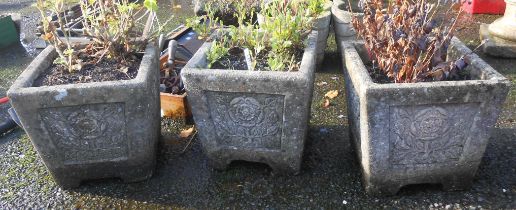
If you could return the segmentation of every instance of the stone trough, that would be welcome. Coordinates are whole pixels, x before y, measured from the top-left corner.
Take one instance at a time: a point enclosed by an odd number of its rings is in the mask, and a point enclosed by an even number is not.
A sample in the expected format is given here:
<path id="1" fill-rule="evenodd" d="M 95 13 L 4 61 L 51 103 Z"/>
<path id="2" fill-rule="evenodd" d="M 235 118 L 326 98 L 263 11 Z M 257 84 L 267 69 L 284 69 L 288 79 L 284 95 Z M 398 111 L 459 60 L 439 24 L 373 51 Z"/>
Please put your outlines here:
<path id="1" fill-rule="evenodd" d="M 401 187 L 412 184 L 433 183 L 441 184 L 445 190 L 461 190 L 470 188 L 486 147 L 493 128 L 509 90 L 510 82 L 470 50 L 458 38 L 453 38 L 448 53 L 448 59 L 456 59 L 466 54 L 465 59 L 469 64 L 466 70 L 470 72 L 473 80 L 411 83 L 395 84 L 377 84 L 371 79 L 364 63 L 369 62 L 363 44 L 359 42 L 340 42 L 342 53 L 342 60 L 345 66 L 344 72 L 351 134 L 361 166 L 365 188 L 368 193 L 395 195 Z"/>
<path id="2" fill-rule="evenodd" d="M 317 31 L 313 31 L 309 36 L 299 71 L 293 72 L 286 72 L 210 69 L 206 69 L 207 63 L 206 54 L 212 43 L 205 43 L 183 69 L 182 76 L 187 92 L 200 139 L 205 153 L 212 161 L 214 167 L 218 169 L 224 169 L 234 160 L 241 160 L 266 163 L 277 173 L 296 174 L 300 171 L 305 140 L 307 135 L 311 100 L 313 94 L 317 44 Z"/>

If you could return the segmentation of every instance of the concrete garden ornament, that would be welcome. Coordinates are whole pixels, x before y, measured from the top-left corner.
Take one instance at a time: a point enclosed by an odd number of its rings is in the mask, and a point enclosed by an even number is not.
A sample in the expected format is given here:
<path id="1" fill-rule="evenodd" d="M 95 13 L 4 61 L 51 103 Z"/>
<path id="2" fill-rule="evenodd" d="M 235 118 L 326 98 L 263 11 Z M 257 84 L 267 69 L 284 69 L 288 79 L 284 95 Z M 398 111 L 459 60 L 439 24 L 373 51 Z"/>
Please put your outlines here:
<path id="1" fill-rule="evenodd" d="M 480 35 L 481 39 L 488 39 L 487 43 L 483 47 L 484 52 L 491 55 L 496 56 L 512 58 L 516 57 L 516 0 L 506 0 L 506 7 L 505 11 L 504 16 L 496 20 L 491 24 L 482 24 L 480 28 Z"/>
<path id="2" fill-rule="evenodd" d="M 295 174 L 300 172 L 303 150 L 307 132 L 314 78 L 318 31 L 310 32 L 309 19 L 299 14 L 281 10 L 273 11 L 276 15 L 274 20 L 267 18 L 258 27 L 240 17 L 251 12 L 241 7 L 238 14 L 239 24 L 224 30 L 219 30 L 210 42 L 205 43 L 183 69 L 182 76 L 188 93 L 194 119 L 198 129 L 198 134 L 205 152 L 216 169 L 224 169 L 234 160 L 241 160 L 266 163 L 277 173 Z"/>
<path id="3" fill-rule="evenodd" d="M 135 10 L 156 10 L 154 1 L 145 1 L 145 7 L 126 1 L 105 1 L 101 4 L 93 1 L 81 1 L 82 14 L 89 20 L 84 24 L 86 32 L 97 40 L 85 45 L 74 45 L 67 40 L 70 34 L 65 33 L 64 38 L 57 36 L 57 28 L 65 32 L 66 21 L 63 0 L 38 1 L 37 5 L 41 12 L 45 29 L 44 38 L 52 44 L 39 54 L 14 83 L 8 92 L 8 96 L 33 144 L 58 185 L 64 188 L 76 187 L 84 180 L 116 177 L 128 182 L 145 180 L 153 174 L 156 160 L 156 153 L 160 122 L 159 109 L 158 53 L 156 48 L 149 43 L 152 36 L 147 33 L 147 39 L 134 42 L 134 37 L 128 35 L 139 31 L 131 27 Z M 50 13 L 57 14 L 59 25 L 47 22 L 50 18 L 45 15 Z M 99 8 L 113 16 L 106 17 L 98 15 Z M 109 34 L 99 34 L 108 29 L 97 30 L 99 27 L 110 27 Z M 106 21 L 113 18 L 121 21 Z"/>
<path id="4" fill-rule="evenodd" d="M 448 31 L 428 30 L 423 29 L 432 26 L 420 21 L 420 14 L 408 11 L 424 11 L 414 7 L 422 6 L 421 2 L 402 9 L 396 4 L 390 6 L 399 10 L 393 14 L 389 10 L 379 18 L 370 11 L 377 5 L 382 5 L 377 0 L 366 4 L 363 23 L 356 18 L 352 21 L 359 35 L 367 39 L 362 42 L 339 42 L 345 67 L 344 71 L 352 142 L 356 148 L 358 158 L 361 164 L 364 185 L 367 192 L 375 194 L 396 194 L 401 187 L 412 184 L 431 183 L 441 184 L 445 190 L 462 190 L 470 187 L 503 103 L 508 93 L 510 82 L 481 59 Z M 378 30 L 368 28 L 367 23 L 379 24 L 375 21 L 382 21 L 383 27 Z M 389 40 L 382 42 L 390 32 L 394 32 L 394 42 L 398 44 L 393 46 Z M 419 56 L 423 51 L 427 55 L 433 55 L 432 63 L 427 63 L 428 56 Z M 411 24 L 410 30 L 402 30 L 396 27 Z M 404 39 L 414 40 L 421 45 L 413 45 Z M 368 33 L 377 34 L 373 40 L 368 37 Z"/>

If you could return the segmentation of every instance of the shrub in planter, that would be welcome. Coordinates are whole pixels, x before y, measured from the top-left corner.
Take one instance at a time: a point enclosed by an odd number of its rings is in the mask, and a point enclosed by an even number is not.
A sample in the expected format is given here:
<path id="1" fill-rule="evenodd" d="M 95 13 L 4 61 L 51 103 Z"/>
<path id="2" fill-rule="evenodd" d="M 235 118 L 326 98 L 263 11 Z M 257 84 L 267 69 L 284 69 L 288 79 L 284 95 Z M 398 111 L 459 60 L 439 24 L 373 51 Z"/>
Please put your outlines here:
<path id="1" fill-rule="evenodd" d="M 233 160 L 242 160 L 266 163 L 277 173 L 298 173 L 300 169 L 303 149 L 307 131 L 314 78 L 317 32 L 309 33 L 308 21 L 302 16 L 288 12 L 279 16 L 273 21 L 267 21 L 258 27 L 250 23 L 240 24 L 238 28 L 219 31 L 214 41 L 205 43 L 183 69 L 182 76 L 187 92 L 193 115 L 204 151 L 216 168 L 223 169 Z"/>
<path id="2" fill-rule="evenodd" d="M 332 16 L 331 10 L 332 2 L 328 0 L 290 0 L 286 1 L 280 0 L 273 0 L 265 3 L 262 7 L 263 8 L 257 17 L 258 21 L 260 24 L 264 22 L 266 18 L 272 18 L 276 17 L 278 12 L 282 12 L 287 10 L 298 13 L 296 12 L 302 13 L 306 16 L 311 18 L 312 30 L 318 31 L 318 35 L 317 44 L 318 47 L 316 51 L 317 53 L 316 61 L 318 66 L 323 62 L 330 28 L 330 24 Z"/>
<path id="3" fill-rule="evenodd" d="M 445 190 L 455 190 L 466 189 L 471 185 L 489 139 L 490 133 L 496 121 L 509 89 L 509 81 L 482 60 L 450 33 L 454 24 L 444 31 L 439 27 L 431 29 L 429 22 L 420 22 L 419 15 L 421 1 L 409 6 L 405 0 L 390 6 L 395 12 L 389 10 L 385 13 L 372 13 L 381 2 L 376 1 L 366 3 L 363 22 L 353 19 L 357 32 L 367 40 L 359 43 L 347 42 L 340 43 L 346 68 L 345 77 L 350 125 L 350 131 L 363 172 L 363 183 L 368 193 L 395 194 L 403 185 L 426 183 L 440 183 Z M 382 38 L 391 36 L 390 40 L 383 41 Z M 398 22 L 390 23 L 390 19 Z M 372 38 L 369 34 L 377 35 Z M 381 23 L 383 27 L 376 27 Z"/>
<path id="4" fill-rule="evenodd" d="M 197 15 L 202 17 L 210 12 L 213 12 L 214 17 L 224 22 L 225 25 L 238 25 L 238 20 L 234 14 L 239 12 L 239 7 L 241 6 L 249 10 L 259 11 L 261 1 L 251 0 L 220 0 L 216 1 L 204 0 L 194 0 L 194 11 Z M 251 14 L 247 12 L 246 19 L 255 19 L 256 17 L 251 15 Z"/>
<path id="5" fill-rule="evenodd" d="M 134 14 L 139 10 L 156 10 L 154 1 L 145 1 L 146 8 L 127 1 L 81 1 L 84 28 L 93 41 L 85 45 L 74 45 L 67 41 L 69 34 L 65 32 L 65 39 L 56 35 L 56 26 L 50 23 L 47 14 L 58 14 L 60 25 L 65 27 L 67 20 L 60 15 L 64 9 L 64 2 L 60 0 L 46 1 L 38 0 L 37 5 L 41 12 L 45 30 L 44 38 L 53 44 L 39 54 L 14 83 L 8 92 L 8 96 L 33 144 L 57 183 L 63 188 L 77 187 L 82 180 L 113 177 L 118 177 L 128 182 L 144 180 L 151 176 L 155 166 L 156 150 L 160 127 L 159 104 L 158 57 L 157 48 L 147 44 L 150 36 L 143 35 L 143 40 L 135 40 L 142 35 L 134 28 L 135 24 Z M 66 32 L 66 28 L 59 28 Z"/>

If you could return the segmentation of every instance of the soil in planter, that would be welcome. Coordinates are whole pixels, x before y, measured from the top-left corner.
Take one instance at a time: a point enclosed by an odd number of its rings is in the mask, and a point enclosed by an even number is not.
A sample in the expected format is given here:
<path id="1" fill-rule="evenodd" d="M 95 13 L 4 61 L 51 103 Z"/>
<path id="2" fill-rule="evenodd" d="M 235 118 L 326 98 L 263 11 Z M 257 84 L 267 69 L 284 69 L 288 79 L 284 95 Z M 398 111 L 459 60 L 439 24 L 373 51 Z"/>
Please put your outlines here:
<path id="1" fill-rule="evenodd" d="M 242 70 L 248 70 L 248 69 L 245 57 L 244 50 L 241 48 L 234 47 L 234 48 L 229 49 L 228 55 L 223 56 L 223 57 L 214 63 L 213 63 L 211 68 L 214 69 L 221 69 Z"/>
<path id="2" fill-rule="evenodd" d="M 78 57 L 83 61 L 83 65 L 80 71 L 75 71 L 70 73 L 65 65 L 58 64 L 54 64 L 39 76 L 35 81 L 33 87 L 46 86 L 51 86 L 69 84 L 87 83 L 108 81 L 127 80 L 134 79 L 137 75 L 140 64 L 143 56 L 139 54 L 133 54 L 128 56 L 124 59 L 109 59 L 105 57 L 97 64 L 98 57 L 92 56 L 82 52 Z"/>
<path id="3" fill-rule="evenodd" d="M 233 14 L 237 12 L 233 9 L 232 10 L 219 12 L 217 12 L 214 16 L 220 18 L 218 19 L 224 22 L 222 23 L 226 26 L 231 26 L 229 25 L 235 26 L 239 26 L 237 18 Z M 246 17 L 244 21 L 247 22 L 251 21 L 253 23 L 257 21 L 257 16 L 255 13 L 252 17 L 249 15 Z"/>
<path id="4" fill-rule="evenodd" d="M 247 63 L 245 59 L 244 48 L 234 47 L 229 50 L 228 55 L 224 56 L 213 64 L 212 65 L 211 69 L 220 69 L 241 70 L 248 70 Z M 269 71 L 270 69 L 267 60 L 268 53 L 266 49 L 257 56 L 257 63 L 254 70 L 265 71 Z M 300 64 L 303 56 L 304 50 L 296 50 L 294 54 L 295 58 L 294 63 Z M 295 71 L 299 70 L 299 64 L 290 70 Z"/>
<path id="5" fill-rule="evenodd" d="M 369 63 L 365 65 L 371 78 L 372 78 L 373 82 L 381 84 L 394 83 L 394 81 L 392 80 L 382 71 L 376 65 L 372 65 L 372 63 Z"/>
<path id="6" fill-rule="evenodd" d="M 394 80 L 390 79 L 384 72 L 379 69 L 377 65 L 374 65 L 374 66 L 370 63 L 364 65 L 367 67 L 368 72 L 374 83 L 383 84 L 394 83 Z M 447 81 L 456 81 L 467 80 L 471 80 L 471 77 L 468 71 L 463 71 L 458 73 L 458 78 L 451 79 L 449 80 L 444 80 Z M 423 81 L 426 82 L 433 82 L 431 81 Z"/>

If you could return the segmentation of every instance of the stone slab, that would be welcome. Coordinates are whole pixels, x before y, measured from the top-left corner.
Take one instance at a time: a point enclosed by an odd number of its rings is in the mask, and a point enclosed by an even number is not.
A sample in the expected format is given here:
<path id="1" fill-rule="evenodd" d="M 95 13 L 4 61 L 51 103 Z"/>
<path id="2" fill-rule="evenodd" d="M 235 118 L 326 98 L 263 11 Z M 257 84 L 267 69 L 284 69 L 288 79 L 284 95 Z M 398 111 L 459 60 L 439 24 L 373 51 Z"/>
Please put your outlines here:
<path id="1" fill-rule="evenodd" d="M 154 171 L 156 160 L 156 151 L 160 128 L 158 54 L 157 49 L 149 45 L 146 50 L 136 78 L 131 80 L 112 81 L 36 87 L 32 87 L 33 81 L 43 72 L 50 67 L 57 56 L 55 49 L 51 45 L 41 52 L 18 78 L 11 87 L 7 94 L 25 130 L 42 159 L 57 183 L 63 188 L 77 187 L 84 180 L 108 178 L 120 178 L 127 182 L 139 181 L 149 178 Z"/>
<path id="2" fill-rule="evenodd" d="M 182 70 L 182 78 L 186 88 L 201 143 L 213 166 L 218 169 L 225 169 L 234 160 L 241 160 L 266 163 L 277 173 L 286 174 L 298 174 L 301 167 L 303 149 L 307 133 L 311 100 L 313 92 L 315 71 L 317 42 L 317 31 L 313 31 L 310 35 L 302 59 L 300 70 L 295 72 L 286 72 L 210 69 L 206 69 L 207 63 L 206 54 L 212 43 L 205 43 Z"/>
<path id="3" fill-rule="evenodd" d="M 488 41 L 482 46 L 484 53 L 485 53 L 493 56 L 511 58 L 516 58 L 516 42 L 506 40 L 492 36 L 489 32 L 488 28 L 489 24 L 482 24 L 480 27 L 480 38 L 481 40 L 488 39 Z"/>
<path id="4" fill-rule="evenodd" d="M 401 187 L 412 184 L 434 183 L 441 184 L 445 190 L 464 190 L 471 186 L 489 139 L 491 131 L 497 119 L 510 87 L 510 82 L 475 54 L 454 36 L 448 51 L 448 59 L 456 59 L 464 55 L 473 80 L 461 81 L 449 81 L 395 84 L 378 84 L 373 82 L 364 64 L 367 60 L 361 59 L 366 57 L 363 42 L 339 42 L 342 49 L 342 59 L 345 66 L 344 72 L 348 107 L 348 117 L 350 121 L 350 134 L 361 165 L 364 186 L 368 193 L 394 195 Z"/>

